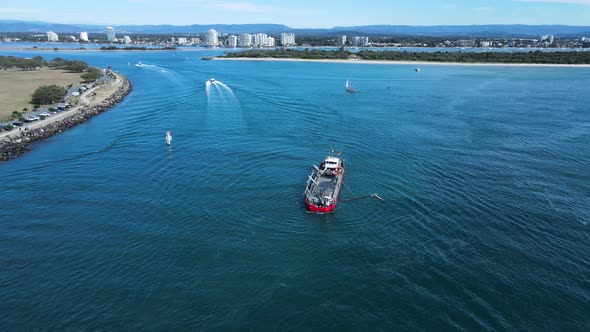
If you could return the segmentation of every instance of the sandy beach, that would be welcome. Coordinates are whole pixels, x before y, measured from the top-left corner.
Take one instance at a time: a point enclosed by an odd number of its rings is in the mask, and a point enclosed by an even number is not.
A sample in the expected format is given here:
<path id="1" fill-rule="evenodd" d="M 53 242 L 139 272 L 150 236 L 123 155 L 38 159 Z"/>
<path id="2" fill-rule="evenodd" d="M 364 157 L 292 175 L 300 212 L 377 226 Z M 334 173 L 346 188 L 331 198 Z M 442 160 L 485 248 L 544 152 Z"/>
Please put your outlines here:
<path id="1" fill-rule="evenodd" d="M 409 61 L 376 60 L 356 60 L 352 59 L 348 60 L 332 59 L 304 59 L 282 58 L 222 58 L 216 57 L 211 60 L 232 61 L 270 61 L 293 62 L 314 62 L 335 63 L 358 64 L 405 65 L 426 65 L 459 66 L 484 66 L 527 67 L 565 67 L 586 68 L 590 68 L 590 64 L 576 64 L 572 65 L 566 64 L 535 64 L 513 63 L 465 63 L 449 62 Z"/>

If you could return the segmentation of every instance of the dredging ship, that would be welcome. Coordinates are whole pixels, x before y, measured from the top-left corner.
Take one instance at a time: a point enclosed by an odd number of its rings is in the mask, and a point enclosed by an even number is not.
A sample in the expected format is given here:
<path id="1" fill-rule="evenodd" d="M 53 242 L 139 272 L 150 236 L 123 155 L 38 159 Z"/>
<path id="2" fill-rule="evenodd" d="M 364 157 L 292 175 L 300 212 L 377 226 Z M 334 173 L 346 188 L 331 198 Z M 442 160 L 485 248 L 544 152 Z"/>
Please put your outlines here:
<path id="1" fill-rule="evenodd" d="M 333 150 L 330 156 L 329 154 L 320 165 L 320 168 L 314 165 L 314 169 L 308 177 L 306 188 L 304 194 L 306 207 L 308 211 L 315 213 L 329 213 L 334 211 L 337 205 L 339 196 L 343 182 L 345 172 L 344 161 L 341 157 L 341 152 L 336 155 Z"/>

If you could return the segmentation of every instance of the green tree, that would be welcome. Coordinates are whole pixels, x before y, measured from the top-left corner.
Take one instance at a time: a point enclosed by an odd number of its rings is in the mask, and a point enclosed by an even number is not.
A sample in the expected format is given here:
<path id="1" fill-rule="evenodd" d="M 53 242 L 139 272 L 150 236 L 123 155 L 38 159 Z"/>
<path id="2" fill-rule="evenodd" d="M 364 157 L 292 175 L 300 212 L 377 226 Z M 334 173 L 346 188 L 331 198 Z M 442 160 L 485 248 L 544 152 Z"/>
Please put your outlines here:
<path id="1" fill-rule="evenodd" d="M 86 72 L 81 75 L 81 78 L 86 82 L 92 82 L 101 77 L 103 75 L 102 74 L 101 70 L 95 67 L 91 67 Z"/>
<path id="2" fill-rule="evenodd" d="M 67 60 L 69 61 L 64 61 L 63 69 L 67 71 L 74 72 L 82 72 L 88 69 L 89 67 L 87 63 L 83 61 L 75 60 Z"/>
<path id="3" fill-rule="evenodd" d="M 42 105 L 51 104 L 56 102 L 67 94 L 67 90 L 63 87 L 56 85 L 50 85 L 46 86 L 42 86 L 37 89 L 33 94 L 32 99 L 32 103 L 36 105 Z"/>

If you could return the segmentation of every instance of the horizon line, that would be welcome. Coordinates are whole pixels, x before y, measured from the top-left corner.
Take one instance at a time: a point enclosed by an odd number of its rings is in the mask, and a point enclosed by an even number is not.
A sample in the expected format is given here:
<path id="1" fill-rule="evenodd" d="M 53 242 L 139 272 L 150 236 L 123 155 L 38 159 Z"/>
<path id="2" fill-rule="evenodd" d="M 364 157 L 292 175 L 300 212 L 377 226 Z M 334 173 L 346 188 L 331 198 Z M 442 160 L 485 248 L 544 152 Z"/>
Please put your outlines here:
<path id="1" fill-rule="evenodd" d="M 75 25 L 101 26 L 104 25 L 105 27 L 112 26 L 173 26 L 178 27 L 199 25 L 200 26 L 231 25 L 280 25 L 291 29 L 298 30 L 312 29 L 316 30 L 320 29 L 349 28 L 379 26 L 393 26 L 416 27 L 462 26 L 460 27 L 475 26 L 560 26 L 583 27 L 590 27 L 589 25 L 551 24 L 525 24 L 521 23 L 477 24 L 445 24 L 423 25 L 397 24 L 381 24 L 359 25 L 352 25 L 348 26 L 344 25 L 339 25 L 328 27 L 292 27 L 286 24 L 278 23 L 202 23 L 180 24 L 171 24 L 167 23 L 153 24 L 117 24 L 95 23 L 65 23 L 42 21 L 28 21 L 22 20 L 0 19 L 0 23 L 8 24 L 13 23 L 46 24 Z"/>

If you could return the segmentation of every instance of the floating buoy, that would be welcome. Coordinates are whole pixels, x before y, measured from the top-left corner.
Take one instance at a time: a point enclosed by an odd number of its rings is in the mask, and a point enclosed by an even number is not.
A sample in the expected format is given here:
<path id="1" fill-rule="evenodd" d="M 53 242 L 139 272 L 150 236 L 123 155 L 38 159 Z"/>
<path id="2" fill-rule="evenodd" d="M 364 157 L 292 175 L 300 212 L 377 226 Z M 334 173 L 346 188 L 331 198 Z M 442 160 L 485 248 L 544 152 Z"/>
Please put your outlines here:
<path id="1" fill-rule="evenodd" d="M 172 133 L 171 131 L 167 131 L 166 134 L 166 144 L 170 146 L 171 145 L 172 137 Z"/>

